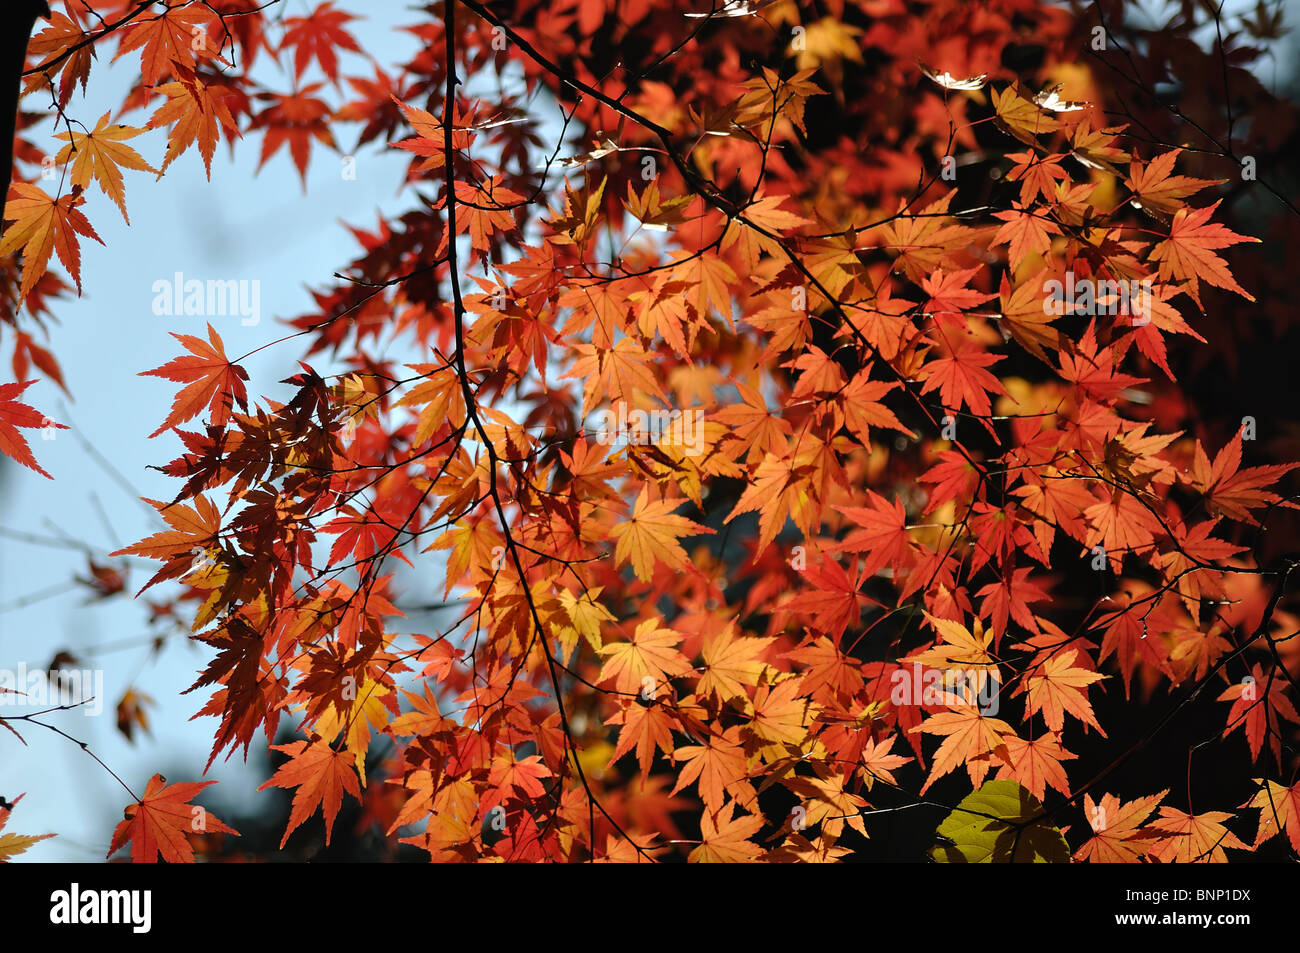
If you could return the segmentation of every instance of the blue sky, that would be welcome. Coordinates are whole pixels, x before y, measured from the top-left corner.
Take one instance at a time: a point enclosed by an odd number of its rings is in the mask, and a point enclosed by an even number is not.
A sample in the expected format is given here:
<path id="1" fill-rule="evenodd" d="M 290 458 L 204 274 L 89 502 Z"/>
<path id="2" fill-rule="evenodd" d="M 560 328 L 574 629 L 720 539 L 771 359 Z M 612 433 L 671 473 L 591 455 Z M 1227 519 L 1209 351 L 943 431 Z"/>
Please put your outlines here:
<path id="1" fill-rule="evenodd" d="M 0 458 L 0 528 L 47 537 L 65 536 L 84 541 L 101 554 L 138 540 L 159 528 L 137 496 L 171 500 L 178 485 L 148 466 L 166 464 L 180 452 L 175 436 L 147 437 L 161 422 L 178 385 L 137 374 L 174 358 L 181 348 L 168 332 L 204 335 L 207 318 L 154 315 L 154 284 L 181 272 L 189 279 L 259 281 L 261 322 L 247 327 L 237 315 L 211 318 L 232 359 L 280 335 L 275 321 L 312 310 L 308 285 L 323 286 L 358 250 L 343 222 L 373 229 L 379 212 L 396 213 L 410 205 L 401 189 L 407 153 L 371 146 L 356 157 L 356 178 L 344 179 L 339 156 L 315 146 L 305 194 L 285 149 L 256 174 L 261 138 L 254 136 L 231 153 L 220 145 L 208 181 L 196 149 L 177 161 L 159 182 L 147 173 L 127 172 L 128 228 L 112 202 L 95 190 L 85 209 L 107 247 L 82 241 L 84 297 L 60 302 L 50 343 L 75 399 L 69 403 L 52 383 L 40 381 L 23 398 L 79 433 L 134 490 L 129 493 L 72 432 L 60 431 L 49 441 L 34 433 L 35 452 L 53 482 Z M 90 747 L 139 793 L 152 773 L 165 769 L 171 781 L 200 780 L 215 724 L 212 719 L 189 720 L 206 694 L 178 695 L 207 661 L 208 651 L 175 637 L 151 660 L 145 606 L 119 598 L 94 604 L 81 586 L 18 607 L 15 603 L 63 586 L 87 569 L 85 555 L 66 547 L 36 545 L 0 535 L 0 670 L 42 665 L 63 649 L 104 670 L 103 713 L 93 716 L 67 711 L 46 719 Z M 58 832 L 19 859 L 34 861 L 93 861 L 103 859 L 113 825 L 130 797 L 77 746 L 49 731 L 26 725 L 27 748 L 0 732 L 0 796 L 27 795 L 9 826 L 20 833 Z M 362 46 L 387 67 L 414 53 L 414 37 L 393 29 L 415 19 L 404 3 L 338 4 L 366 14 L 350 26 Z M 93 67 L 89 96 L 75 95 L 69 113 L 89 126 L 121 99 L 137 69 L 134 56 L 112 65 L 104 53 Z M 283 392 L 276 382 L 294 372 L 305 343 L 295 339 L 245 359 L 250 395 Z M 112 706 L 129 685 L 152 697 L 151 734 L 129 744 L 116 730 Z M 215 791 L 252 813 L 269 794 L 252 793 L 258 779 L 237 757 L 214 765 L 207 778 L 229 782 Z M 150 163 L 160 164 L 165 142 L 160 132 L 131 141 Z M 277 89 L 289 89 L 290 79 L 264 60 L 262 80 Z M 1278 79 L 1288 76 L 1294 35 L 1279 48 Z M 371 74 L 363 58 L 343 53 L 344 73 Z M 132 594 L 148 578 L 149 569 L 136 561 L 127 582 Z M 342 127 L 339 146 L 350 149 L 360 126 Z M 306 0 L 285 0 L 286 14 L 308 13 Z M 425 592 L 431 599 L 441 595 L 441 579 L 429 579 Z M 122 122 L 143 126 L 147 112 L 122 116 Z M 334 369 L 319 355 L 312 360 L 322 374 Z M 60 144 L 47 137 L 39 142 L 50 153 Z M 1288 23 L 1299 4 L 1287 3 Z"/>
<path id="2" fill-rule="evenodd" d="M 74 399 L 69 403 L 54 385 L 43 380 L 26 390 L 24 400 L 79 432 L 136 491 L 129 494 L 71 432 L 59 431 L 51 441 L 31 431 L 37 459 L 56 478 L 52 481 L 0 459 L 0 528 L 84 540 L 102 554 L 133 542 L 159 528 L 136 495 L 171 500 L 179 486 L 147 466 L 164 464 L 179 454 L 180 442 L 169 433 L 150 440 L 179 384 L 137 375 L 182 353 L 169 332 L 203 335 L 210 319 L 232 359 L 284 333 L 275 322 L 313 310 L 308 285 L 322 286 L 360 250 L 342 222 L 373 229 L 379 212 L 394 213 L 410 204 L 400 193 L 407 154 L 372 146 L 357 154 L 355 179 L 345 180 L 339 155 L 315 146 L 305 194 L 285 149 L 256 174 L 261 136 L 237 145 L 234 159 L 219 145 L 208 182 L 197 149 L 177 160 L 159 182 L 146 172 L 125 173 L 129 228 L 109 199 L 94 189 L 84 209 L 107 246 L 82 241 L 84 296 L 59 303 L 51 341 Z M 206 694 L 178 695 L 207 661 L 201 648 L 176 638 L 151 662 L 148 646 L 117 648 L 92 657 L 93 648 L 148 638 L 146 606 L 120 598 L 92 605 L 82 586 L 19 608 L 12 604 L 87 574 L 84 554 L 0 537 L 0 669 L 44 665 L 61 648 L 104 670 L 104 711 L 95 717 L 69 711 L 46 718 L 89 746 L 139 793 L 154 770 L 166 770 L 169 781 L 200 780 L 216 722 L 210 718 L 189 721 Z M 0 741 L 0 796 L 27 795 L 8 826 L 18 833 L 57 832 L 19 859 L 35 861 L 91 861 L 103 859 L 113 825 L 130 799 L 118 783 L 73 744 L 42 728 L 27 725 L 24 748 L 10 734 Z M 245 327 L 239 317 L 155 316 L 153 284 L 180 271 L 188 278 L 260 281 L 261 322 Z M 340 4 L 366 13 L 350 26 L 362 46 L 386 67 L 404 61 L 415 51 L 415 38 L 393 29 L 416 19 L 404 4 Z M 120 99 L 139 67 L 132 55 L 115 64 L 102 53 L 92 69 L 89 95 L 75 94 L 69 115 L 90 126 Z M 272 347 L 246 360 L 250 395 L 283 391 L 275 382 L 296 372 L 305 338 Z M 129 744 L 116 730 L 113 705 L 130 684 L 154 698 L 150 735 Z M 254 776 L 238 758 L 215 764 L 208 778 L 240 780 L 221 791 L 251 812 L 270 794 L 252 794 Z M 148 162 L 160 166 L 166 139 L 157 131 L 131 141 Z M 261 80 L 284 91 L 291 79 L 263 60 Z M 132 594 L 149 578 L 144 562 L 135 562 L 127 582 Z M 363 58 L 343 53 L 343 72 L 371 75 Z M 352 148 L 360 126 L 343 126 L 338 136 L 340 149 Z M 58 146 L 45 125 L 37 142 L 50 153 Z M 288 0 L 287 15 L 309 12 L 304 0 Z M 148 114 L 137 110 L 120 120 L 141 127 Z M 314 367 L 328 374 L 328 359 L 313 357 Z M 23 108 L 40 108 L 33 96 Z"/>

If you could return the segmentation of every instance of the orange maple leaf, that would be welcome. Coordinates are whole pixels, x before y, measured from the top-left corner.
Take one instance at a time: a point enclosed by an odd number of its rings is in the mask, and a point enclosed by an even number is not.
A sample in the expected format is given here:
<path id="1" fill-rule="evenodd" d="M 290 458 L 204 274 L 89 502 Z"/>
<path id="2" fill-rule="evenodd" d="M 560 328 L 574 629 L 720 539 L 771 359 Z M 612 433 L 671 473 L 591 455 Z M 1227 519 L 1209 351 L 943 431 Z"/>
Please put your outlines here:
<path id="1" fill-rule="evenodd" d="M 1041 711 L 1049 729 L 1057 733 L 1063 728 L 1064 716 L 1067 712 L 1082 721 L 1093 726 L 1106 737 L 1087 699 L 1086 689 L 1088 685 L 1107 677 L 1099 672 L 1072 666 L 1078 651 L 1071 648 L 1046 660 L 1042 667 L 1042 673 L 1030 676 L 1027 681 L 1026 717 Z"/>
<path id="2" fill-rule="evenodd" d="M 764 824 L 764 817 L 756 815 L 744 815 L 733 817 L 735 802 L 729 802 L 715 814 L 707 811 L 701 817 L 701 833 L 702 843 L 688 854 L 688 862 L 703 863 L 730 863 L 755 861 L 762 853 L 762 849 L 749 840 Z"/>
<path id="3" fill-rule="evenodd" d="M 191 799 L 216 781 L 177 783 L 168 786 L 162 774 L 155 774 L 149 781 L 143 798 L 125 809 L 125 817 L 115 829 L 107 856 L 111 856 L 129 841 L 132 845 L 131 858 L 133 863 L 155 863 L 159 857 L 170 863 L 189 863 L 194 861 L 193 849 L 187 835 L 191 833 L 238 833 L 201 807 L 190 804 Z"/>
<path id="4" fill-rule="evenodd" d="M 1227 736 L 1238 728 L 1244 728 L 1253 759 L 1258 760 L 1265 735 L 1269 735 L 1273 750 L 1280 757 L 1280 742 L 1276 734 L 1283 719 L 1300 724 L 1300 714 L 1287 694 L 1287 680 L 1281 673 L 1265 673 L 1260 664 L 1254 663 L 1250 676 L 1226 689 L 1216 700 L 1234 702 L 1228 714 L 1223 736 Z"/>
<path id="5" fill-rule="evenodd" d="M 1217 223 L 1209 224 L 1209 219 L 1220 203 L 1216 202 L 1202 209 L 1182 208 L 1174 216 L 1168 238 L 1157 243 L 1150 253 L 1150 259 L 1160 263 L 1159 276 L 1162 281 L 1172 278 L 1187 282 L 1187 289 L 1199 306 L 1198 279 L 1203 279 L 1213 286 L 1236 292 L 1252 302 L 1256 299 L 1244 290 L 1231 275 L 1225 261 L 1216 255 L 1213 251 L 1244 242 L 1260 242 L 1258 238 L 1240 235 Z"/>
<path id="6" fill-rule="evenodd" d="M 991 413 L 991 405 L 986 392 L 1001 394 L 1006 392 L 1000 381 L 985 368 L 1003 359 L 1000 355 L 988 353 L 972 341 L 964 340 L 959 344 L 955 345 L 949 354 L 926 363 L 920 372 L 925 382 L 920 390 L 924 394 L 938 389 L 945 408 L 956 410 L 964 403 L 977 415 L 986 416 Z"/>
<path id="7" fill-rule="evenodd" d="M 1161 817 L 1151 823 L 1150 828 L 1165 835 L 1151 850 L 1150 855 L 1161 862 L 1194 863 L 1227 863 L 1226 848 L 1250 851 L 1251 847 L 1244 843 L 1222 824 L 1233 817 L 1231 813 L 1210 811 L 1197 816 L 1163 805 L 1160 809 Z"/>
<path id="8" fill-rule="evenodd" d="M 1089 794 L 1084 795 L 1085 810 L 1094 834 L 1074 854 L 1076 860 L 1103 863 L 1124 863 L 1135 862 L 1145 855 L 1160 835 L 1157 831 L 1140 827 L 1168 792 L 1164 790 L 1154 795 L 1123 803 L 1114 795 L 1104 794 L 1099 804 L 1094 802 Z"/>
<path id="9" fill-rule="evenodd" d="M 673 751 L 673 731 L 681 727 L 678 720 L 664 705 L 635 701 L 625 701 L 621 710 L 606 720 L 605 724 L 623 724 L 617 745 L 606 767 L 611 766 L 635 747 L 638 764 L 643 778 L 648 776 L 656 749 L 670 755 Z"/>
<path id="10" fill-rule="evenodd" d="M 1287 788 L 1269 779 L 1266 788 L 1264 779 L 1255 779 L 1255 783 L 1261 785 L 1260 790 L 1243 807 L 1258 808 L 1261 812 L 1254 848 L 1279 833 L 1285 832 L 1294 851 L 1300 852 L 1300 781 Z"/>
<path id="11" fill-rule="evenodd" d="M 1166 215 L 1174 214 L 1183 207 L 1182 200 L 1210 186 L 1220 184 L 1226 180 L 1205 180 L 1170 174 L 1181 149 L 1174 149 L 1169 152 L 1158 156 L 1145 165 L 1135 156 L 1131 161 L 1127 185 L 1135 195 L 1130 201 L 1134 206 Z"/>
<path id="12" fill-rule="evenodd" d="M 15 856 L 24 852 L 37 842 L 54 837 L 52 833 L 40 835 L 24 835 L 12 833 L 0 833 L 0 863 L 7 863 Z M 20 794 L 6 807 L 0 809 L 0 832 L 2 832 L 13 810 L 26 794 Z"/>
<path id="13" fill-rule="evenodd" d="M 201 51 L 207 56 L 217 56 L 209 51 L 206 43 L 196 44 L 195 40 L 213 17 L 211 11 L 202 7 L 188 6 L 166 7 L 158 14 L 142 18 L 126 28 L 114 60 L 135 49 L 143 47 L 141 54 L 141 83 L 146 86 L 155 86 L 160 78 L 181 68 L 192 71 L 196 68 L 195 51 Z"/>
<path id="14" fill-rule="evenodd" d="M 631 639 L 625 642 L 612 642 L 601 647 L 598 653 L 606 659 L 599 676 L 599 682 L 612 678 L 617 691 L 631 694 L 644 692 L 647 700 L 657 697 L 660 685 L 671 678 L 685 674 L 691 669 L 690 661 L 674 647 L 681 642 L 681 634 L 670 629 L 659 627 L 660 617 L 656 616 L 642 622 L 637 626 Z"/>
<path id="15" fill-rule="evenodd" d="M 1193 460 L 1191 479 L 1193 486 L 1205 495 L 1207 508 L 1210 512 L 1253 525 L 1259 525 L 1248 509 L 1279 502 L 1282 497 L 1265 489 L 1282 476 L 1296 468 L 1300 463 L 1260 466 L 1240 470 L 1242 451 L 1241 433 L 1239 432 L 1219 452 L 1211 464 L 1202 444 L 1198 441 Z"/>
<path id="16" fill-rule="evenodd" d="M 72 159 L 71 183 L 84 189 L 93 179 L 120 209 L 124 219 L 129 223 L 125 201 L 125 189 L 121 168 L 159 173 L 131 147 L 124 144 L 122 140 L 133 139 L 146 130 L 118 124 L 108 125 L 111 112 L 105 112 L 92 131 L 85 133 L 73 129 L 55 134 L 57 138 L 63 139 L 68 143 L 56 154 L 55 161 L 61 165 Z"/>
<path id="17" fill-rule="evenodd" d="M 925 733 L 943 735 L 944 739 L 935 753 L 930 774 L 921 790 L 921 795 L 937 780 L 965 762 L 973 785 L 978 789 L 992 766 L 992 757 L 1004 736 L 1016 734 L 1009 724 L 997 718 L 987 717 L 974 705 L 953 704 L 952 710 L 936 713 L 911 730 Z M 958 702 L 955 697 L 949 696 L 953 702 Z"/>
<path id="18" fill-rule="evenodd" d="M 169 126 L 168 145 L 160 172 L 165 172 L 172 162 L 197 141 L 207 175 L 211 176 L 211 162 L 223 128 L 229 139 L 241 138 L 242 134 L 226 100 L 234 95 L 217 83 L 206 83 L 192 74 L 183 74 L 183 79 L 162 84 L 157 90 L 169 99 L 153 113 L 146 125 L 149 130 Z"/>
<path id="19" fill-rule="evenodd" d="M 1039 800 L 1043 799 L 1048 785 L 1066 795 L 1070 794 L 1069 782 L 1061 761 L 1078 758 L 1059 744 L 1059 735 L 1049 733 L 1030 740 L 1023 739 L 1015 735 L 1004 735 L 1002 749 L 996 752 L 1004 763 L 999 767 L 996 777 L 1016 780 Z"/>
<path id="20" fill-rule="evenodd" d="M 22 248 L 24 253 L 24 266 L 19 298 L 26 297 L 47 269 L 51 253 L 56 251 L 60 261 L 72 276 L 80 294 L 80 248 L 76 235 L 92 238 L 104 244 L 78 206 L 85 204 L 80 188 L 74 187 L 71 193 L 54 199 L 37 186 L 22 182 L 13 182 L 4 211 L 4 219 L 14 223 L 6 229 L 0 244 L 0 259 Z"/>
<path id="21" fill-rule="evenodd" d="M 272 745 L 272 749 L 288 754 L 291 760 L 280 767 L 273 777 L 259 787 L 259 791 L 271 786 L 286 788 L 298 788 L 294 795 L 290 817 L 280 845 L 284 846 L 292 832 L 320 807 L 325 821 L 325 844 L 329 844 L 333 824 L 340 808 L 344 791 L 360 801 L 361 794 L 353 754 L 346 750 L 337 751 L 321 740 L 310 742 L 300 740 L 286 745 Z"/>
<path id="22" fill-rule="evenodd" d="M 720 810 L 728 790 L 743 795 L 747 801 L 753 792 L 747 781 L 746 755 L 740 743 L 738 729 L 733 726 L 720 736 L 706 738 L 703 744 L 682 746 L 673 753 L 674 758 L 683 762 L 675 785 L 670 794 L 675 794 L 694 782 L 698 782 L 698 790 L 706 808 L 711 812 Z"/>
<path id="23" fill-rule="evenodd" d="M 682 571 L 689 563 L 687 553 L 677 540 L 690 536 L 716 533 L 713 529 L 701 525 L 687 518 L 672 513 L 686 501 L 681 499 L 664 499 L 650 503 L 647 488 L 643 488 L 636 501 L 630 519 L 613 527 L 610 534 L 617 540 L 614 557 L 621 564 L 630 560 L 637 577 L 644 581 L 651 581 L 657 562 L 674 571 Z"/>
<path id="24" fill-rule="evenodd" d="M 155 369 L 140 372 L 138 376 L 154 376 L 189 384 L 179 392 L 165 421 L 149 437 L 155 436 L 198 415 L 206 406 L 211 409 L 211 425 L 222 426 L 229 421 L 233 403 L 237 402 L 242 408 L 247 409 L 247 398 L 244 382 L 249 378 L 245 370 L 227 359 L 221 339 L 209 323 L 208 328 L 209 344 L 196 336 L 171 333 L 193 356 L 181 356 Z"/>

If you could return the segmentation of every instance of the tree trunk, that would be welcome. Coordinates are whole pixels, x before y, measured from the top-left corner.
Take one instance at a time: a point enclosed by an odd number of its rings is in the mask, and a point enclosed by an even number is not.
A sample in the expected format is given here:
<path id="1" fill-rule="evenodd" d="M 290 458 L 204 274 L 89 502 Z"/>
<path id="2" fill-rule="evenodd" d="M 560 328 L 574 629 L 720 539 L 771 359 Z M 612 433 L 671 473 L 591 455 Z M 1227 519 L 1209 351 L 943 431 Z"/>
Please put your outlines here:
<path id="1" fill-rule="evenodd" d="M 0 15 L 0 76 L 8 87 L 0 98 L 0 130 L 7 136 L 0 151 L 0 205 L 7 197 L 12 176 L 13 152 L 22 76 L 28 42 L 37 18 L 51 16 L 46 0 L 14 0 Z M 0 236 L 3 236 L 3 223 L 0 219 Z"/>

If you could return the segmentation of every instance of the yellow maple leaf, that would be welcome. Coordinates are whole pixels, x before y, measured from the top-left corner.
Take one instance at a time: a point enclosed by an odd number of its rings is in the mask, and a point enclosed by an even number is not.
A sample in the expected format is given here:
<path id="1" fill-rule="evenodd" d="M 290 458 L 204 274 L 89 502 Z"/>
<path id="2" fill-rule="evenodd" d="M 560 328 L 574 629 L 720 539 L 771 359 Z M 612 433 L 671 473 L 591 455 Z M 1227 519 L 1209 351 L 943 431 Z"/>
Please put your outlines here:
<path id="1" fill-rule="evenodd" d="M 86 133 L 71 128 L 55 135 L 66 142 L 55 157 L 56 163 L 63 164 L 72 159 L 71 183 L 84 189 L 93 179 L 118 206 L 125 220 L 129 223 L 125 200 L 125 187 L 121 168 L 159 173 L 142 158 L 136 150 L 123 142 L 143 134 L 144 129 L 117 124 L 108 125 L 111 112 L 105 112 L 92 131 Z"/>
<path id="2" fill-rule="evenodd" d="M 611 531 L 612 537 L 617 539 L 615 558 L 621 564 L 630 559 L 636 576 L 645 582 L 652 578 L 656 562 L 676 571 L 682 570 L 688 563 L 687 552 L 678 542 L 679 538 L 702 534 L 714 534 L 714 530 L 673 513 L 685 500 L 661 500 L 651 503 L 648 498 L 648 488 L 643 488 L 635 503 L 631 519 L 614 527 Z"/>

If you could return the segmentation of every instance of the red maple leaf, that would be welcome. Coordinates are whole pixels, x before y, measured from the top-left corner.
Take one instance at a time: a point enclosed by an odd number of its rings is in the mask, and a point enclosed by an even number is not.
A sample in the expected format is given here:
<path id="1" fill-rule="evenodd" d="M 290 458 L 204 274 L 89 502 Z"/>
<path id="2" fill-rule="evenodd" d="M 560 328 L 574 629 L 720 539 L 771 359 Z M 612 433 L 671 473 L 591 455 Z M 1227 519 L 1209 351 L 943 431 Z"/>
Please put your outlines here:
<path id="1" fill-rule="evenodd" d="M 193 849 L 187 837 L 193 833 L 237 833 L 203 808 L 190 803 L 195 796 L 216 781 L 177 783 L 168 786 L 162 774 L 155 774 L 149 781 L 143 798 L 125 809 L 125 817 L 116 827 L 108 852 L 109 857 L 127 843 L 131 843 L 131 858 L 134 863 L 155 863 L 159 858 L 170 863 L 188 863 L 194 861 Z"/>
<path id="2" fill-rule="evenodd" d="M 247 410 L 247 398 L 244 382 L 249 378 L 245 370 L 227 359 L 221 339 L 209 323 L 208 328 L 209 343 L 193 335 L 171 334 L 194 356 L 181 356 L 153 370 L 140 372 L 140 376 L 155 376 L 189 384 L 178 393 L 166 419 L 150 436 L 155 436 L 196 416 L 206 407 L 210 408 L 212 425 L 221 426 L 229 421 L 234 403 Z"/>

